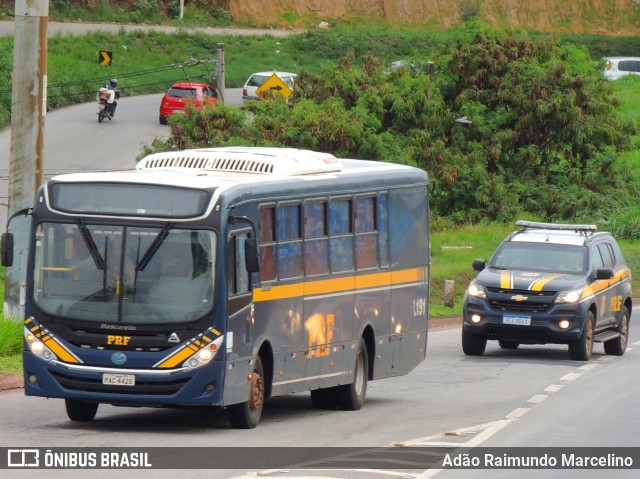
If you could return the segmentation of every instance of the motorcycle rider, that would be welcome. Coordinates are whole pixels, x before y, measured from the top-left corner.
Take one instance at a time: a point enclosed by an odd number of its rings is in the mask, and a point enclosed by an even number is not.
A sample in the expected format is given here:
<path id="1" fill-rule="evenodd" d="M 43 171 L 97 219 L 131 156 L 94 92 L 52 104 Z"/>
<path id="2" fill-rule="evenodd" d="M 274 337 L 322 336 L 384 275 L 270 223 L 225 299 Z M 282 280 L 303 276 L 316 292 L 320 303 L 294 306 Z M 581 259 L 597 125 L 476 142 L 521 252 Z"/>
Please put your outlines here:
<path id="1" fill-rule="evenodd" d="M 116 78 L 113 78 L 109 80 L 110 81 L 106 84 L 106 88 L 107 88 L 114 91 L 115 97 L 114 101 L 110 105 L 111 116 L 113 117 L 115 115 L 115 111 L 117 106 L 117 100 L 119 100 L 120 96 L 120 92 L 118 86 L 117 87 L 118 82 Z"/>

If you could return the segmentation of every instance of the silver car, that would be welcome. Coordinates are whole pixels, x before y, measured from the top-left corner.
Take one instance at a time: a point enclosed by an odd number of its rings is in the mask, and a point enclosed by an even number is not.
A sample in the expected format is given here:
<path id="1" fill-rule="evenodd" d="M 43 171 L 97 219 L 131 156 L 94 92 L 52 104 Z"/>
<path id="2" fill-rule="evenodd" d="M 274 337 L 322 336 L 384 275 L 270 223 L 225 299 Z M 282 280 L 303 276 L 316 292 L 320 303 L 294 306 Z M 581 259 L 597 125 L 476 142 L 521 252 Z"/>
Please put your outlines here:
<path id="1" fill-rule="evenodd" d="M 265 82 L 275 74 L 290 90 L 293 90 L 295 78 L 298 76 L 294 73 L 277 71 L 269 71 L 265 72 L 260 72 L 252 74 L 244 84 L 242 97 L 243 101 L 250 101 L 259 100 L 260 98 L 257 91 Z"/>

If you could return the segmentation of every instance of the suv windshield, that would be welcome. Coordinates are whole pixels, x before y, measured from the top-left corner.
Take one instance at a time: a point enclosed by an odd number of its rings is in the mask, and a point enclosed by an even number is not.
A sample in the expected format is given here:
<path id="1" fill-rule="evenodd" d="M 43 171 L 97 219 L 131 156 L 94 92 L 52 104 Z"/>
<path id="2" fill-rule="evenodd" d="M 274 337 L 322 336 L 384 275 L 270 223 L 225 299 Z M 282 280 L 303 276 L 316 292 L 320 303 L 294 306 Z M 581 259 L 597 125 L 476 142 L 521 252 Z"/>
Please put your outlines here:
<path id="1" fill-rule="evenodd" d="M 79 220 L 76 224 L 42 223 L 36 228 L 33 280 L 34 301 L 44 312 L 61 317 L 104 323 L 182 323 L 192 321 L 207 313 L 213 306 L 214 267 L 212 261 L 216 238 L 212 231 L 173 228 L 171 223 L 157 227 L 136 227 L 87 224 Z"/>
<path id="2" fill-rule="evenodd" d="M 576 274 L 586 271 L 586 261 L 587 249 L 582 246 L 547 243 L 536 243 L 510 241 L 502 244 L 490 260 L 490 267 L 498 269 L 513 270 Z"/>

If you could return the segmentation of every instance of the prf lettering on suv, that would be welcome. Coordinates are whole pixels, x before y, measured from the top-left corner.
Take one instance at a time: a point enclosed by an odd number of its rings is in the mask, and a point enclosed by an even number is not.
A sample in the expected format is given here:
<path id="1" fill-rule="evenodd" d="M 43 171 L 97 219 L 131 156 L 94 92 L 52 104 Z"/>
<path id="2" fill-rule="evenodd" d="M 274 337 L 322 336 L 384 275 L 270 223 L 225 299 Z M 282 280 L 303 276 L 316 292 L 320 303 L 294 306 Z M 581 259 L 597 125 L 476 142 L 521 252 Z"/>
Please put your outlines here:
<path id="1" fill-rule="evenodd" d="M 627 346 L 629 322 L 632 309 L 631 275 L 616 241 L 610 233 L 598 231 L 595 225 L 558 224 L 518 221 L 520 228 L 504 239 L 487 263 L 484 259 L 474 259 L 473 268 L 479 273 L 465 292 L 463 312 L 462 347 L 465 355 L 480 356 L 485 352 L 487 340 L 497 340 L 502 349 L 515 349 L 521 344 L 567 344 L 570 359 L 584 361 L 590 360 L 594 342 L 603 342 L 605 354 L 623 356 Z"/>

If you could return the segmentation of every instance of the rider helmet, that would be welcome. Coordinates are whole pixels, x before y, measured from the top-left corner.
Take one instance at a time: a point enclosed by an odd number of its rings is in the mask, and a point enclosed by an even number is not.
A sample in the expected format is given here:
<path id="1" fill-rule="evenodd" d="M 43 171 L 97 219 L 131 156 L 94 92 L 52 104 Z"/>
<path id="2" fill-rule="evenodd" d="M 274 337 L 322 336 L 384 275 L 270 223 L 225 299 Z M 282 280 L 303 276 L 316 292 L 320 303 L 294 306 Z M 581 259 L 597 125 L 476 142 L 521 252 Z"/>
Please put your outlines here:
<path id="1" fill-rule="evenodd" d="M 109 83 L 112 88 L 116 88 L 117 86 L 117 80 L 116 78 L 112 78 Z"/>

